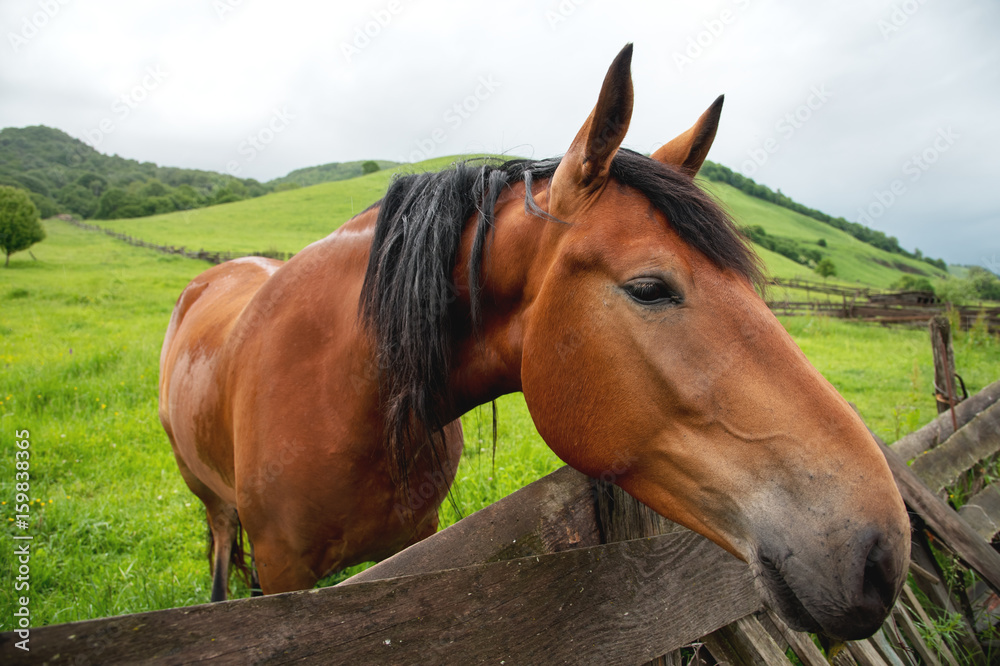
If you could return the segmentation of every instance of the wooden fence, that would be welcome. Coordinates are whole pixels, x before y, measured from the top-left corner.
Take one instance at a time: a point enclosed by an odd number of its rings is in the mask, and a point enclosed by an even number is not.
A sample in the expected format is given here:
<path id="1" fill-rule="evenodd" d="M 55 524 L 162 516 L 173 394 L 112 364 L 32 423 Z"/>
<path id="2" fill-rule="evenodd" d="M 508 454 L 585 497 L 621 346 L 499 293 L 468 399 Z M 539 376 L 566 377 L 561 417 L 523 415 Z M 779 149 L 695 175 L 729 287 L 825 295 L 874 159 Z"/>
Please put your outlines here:
<path id="1" fill-rule="evenodd" d="M 70 215 L 57 215 L 59 219 L 82 229 L 100 232 L 131 245 L 154 250 L 166 254 L 178 255 L 188 258 L 206 261 L 214 265 L 246 256 L 259 256 L 286 261 L 292 257 L 295 253 L 267 250 L 245 253 L 226 251 L 191 250 L 183 246 L 169 246 L 152 243 L 118 231 L 83 222 Z"/>
<path id="2" fill-rule="evenodd" d="M 828 663 L 809 636 L 791 631 L 762 605 L 747 566 L 702 537 L 666 521 L 617 488 L 563 468 L 335 587 L 31 629 L 30 654 L 15 648 L 16 633 L 0 634 L 0 662 L 9 663 L 121 664 L 143 662 L 177 664 L 208 660 L 220 663 L 534 663 L 681 664 L 680 647 L 696 645 L 695 663 L 784 664 L 790 648 L 806 666 Z M 832 660 L 833 664 L 890 665 L 956 663 L 953 647 L 938 641 L 925 644 L 917 627 L 949 612 L 961 616 L 967 632 L 959 643 L 968 663 L 987 664 L 987 656 L 971 629 L 984 621 L 973 610 L 1000 591 L 1000 555 L 984 539 L 1000 521 L 992 507 L 1000 488 L 988 486 L 958 514 L 942 499 L 942 490 L 966 468 L 1000 450 L 1000 386 L 997 382 L 937 419 L 888 448 L 880 442 L 914 522 L 912 580 L 933 604 L 922 605 L 908 587 L 886 625 L 871 639 L 852 643 Z M 928 540 L 951 552 L 982 579 L 979 598 L 963 598 L 935 562 Z M 981 522 L 980 510 L 994 523 Z"/>

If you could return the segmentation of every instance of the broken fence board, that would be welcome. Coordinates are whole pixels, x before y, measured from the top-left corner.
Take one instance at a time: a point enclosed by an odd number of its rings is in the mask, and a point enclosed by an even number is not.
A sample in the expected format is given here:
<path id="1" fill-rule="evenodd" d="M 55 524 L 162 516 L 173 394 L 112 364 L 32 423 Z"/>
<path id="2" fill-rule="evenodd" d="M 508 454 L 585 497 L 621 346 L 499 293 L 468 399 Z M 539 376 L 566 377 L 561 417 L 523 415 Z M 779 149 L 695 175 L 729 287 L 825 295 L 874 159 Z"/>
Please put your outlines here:
<path id="1" fill-rule="evenodd" d="M 444 563 L 453 568 L 597 545 L 601 542 L 595 513 L 594 492 L 591 479 L 569 467 L 565 466 L 467 517 L 372 567 L 342 582 L 341 586 L 376 580 L 441 570 Z"/>
<path id="2" fill-rule="evenodd" d="M 993 537 L 1000 531 L 1000 488 L 997 483 L 992 483 L 979 492 L 960 508 L 959 513 L 986 541 L 992 541 Z"/>
<path id="3" fill-rule="evenodd" d="M 890 446 L 905 461 L 911 460 L 925 451 L 933 448 L 948 438 L 954 432 L 950 412 L 938 416 L 924 427 L 901 438 Z M 1000 379 L 984 388 L 974 395 L 955 406 L 955 415 L 960 428 L 985 409 L 1000 400 Z"/>
<path id="4" fill-rule="evenodd" d="M 755 616 L 748 615 L 714 632 L 703 639 L 709 650 L 720 663 L 727 662 L 733 666 L 770 666 L 789 663 L 785 654 Z"/>
<path id="5" fill-rule="evenodd" d="M 820 649 L 813 643 L 812 639 L 808 634 L 792 630 L 775 614 L 770 609 L 767 613 L 769 618 L 778 629 L 804 666 L 828 666 L 828 662 Z"/>
<path id="6" fill-rule="evenodd" d="M 847 649 L 855 659 L 859 666 L 888 666 L 886 662 L 871 643 L 869 639 L 860 641 L 852 641 L 847 643 Z"/>
<path id="7" fill-rule="evenodd" d="M 941 666 L 940 662 L 932 650 L 923 640 L 918 629 L 904 608 L 897 602 L 893 609 L 892 613 L 897 623 L 898 627 L 906 638 L 911 647 L 916 651 L 923 663 L 929 666 Z"/>
<path id="8" fill-rule="evenodd" d="M 872 433 L 883 452 L 901 494 L 908 507 L 922 518 L 930 529 L 969 566 L 978 572 L 983 579 L 996 591 L 1000 591 L 1000 555 L 994 550 L 950 507 L 931 492 L 900 456 L 886 446 L 882 440 Z"/>
<path id="9" fill-rule="evenodd" d="M 967 470 L 988 457 L 1000 451 L 1000 403 L 995 403 L 968 422 L 939 446 L 924 453 L 912 461 L 910 467 L 925 483 L 933 492 L 938 493 L 955 483 Z"/>

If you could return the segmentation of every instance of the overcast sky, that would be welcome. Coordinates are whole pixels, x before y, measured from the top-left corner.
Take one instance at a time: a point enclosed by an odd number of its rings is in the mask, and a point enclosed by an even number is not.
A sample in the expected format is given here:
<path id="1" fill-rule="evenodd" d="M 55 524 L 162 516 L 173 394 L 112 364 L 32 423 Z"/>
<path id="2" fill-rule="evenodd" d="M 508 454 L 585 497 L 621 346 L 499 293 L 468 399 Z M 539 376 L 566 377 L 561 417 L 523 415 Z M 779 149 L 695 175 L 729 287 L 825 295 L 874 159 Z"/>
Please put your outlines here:
<path id="1" fill-rule="evenodd" d="M 995 0 L 852 0 L 806 3 L 748 0 L 701 2 L 562 0 L 477 3 L 422 0 L 311 2 L 304 0 L 4 0 L 0 5 L 0 127 L 42 124 L 57 127 L 107 153 L 160 164 L 224 171 L 266 180 L 318 163 L 375 158 L 406 161 L 467 152 L 496 152 L 539 158 L 562 154 L 592 107 L 608 64 L 627 41 L 634 42 L 635 110 L 626 146 L 648 152 L 687 128 L 720 92 L 727 96 L 721 126 L 710 158 L 822 211 L 860 221 L 898 237 L 905 247 L 953 262 L 1000 268 L 1000 3 Z"/>

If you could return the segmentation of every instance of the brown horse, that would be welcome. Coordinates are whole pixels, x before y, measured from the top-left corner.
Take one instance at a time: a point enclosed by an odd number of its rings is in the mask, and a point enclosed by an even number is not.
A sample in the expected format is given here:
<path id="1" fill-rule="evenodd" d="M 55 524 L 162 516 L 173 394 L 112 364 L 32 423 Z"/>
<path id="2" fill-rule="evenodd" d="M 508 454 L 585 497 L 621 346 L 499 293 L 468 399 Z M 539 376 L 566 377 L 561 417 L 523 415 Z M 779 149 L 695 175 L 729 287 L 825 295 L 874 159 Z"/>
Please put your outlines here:
<path id="1" fill-rule="evenodd" d="M 619 486 L 660 513 L 706 536 L 753 567 L 763 592 L 791 626 L 848 639 L 870 634 L 880 625 L 900 590 L 907 570 L 909 522 L 887 465 L 864 425 L 837 391 L 813 368 L 760 298 L 758 260 L 729 218 L 693 182 L 716 134 L 721 97 L 685 132 L 648 157 L 620 148 L 632 111 L 631 44 L 615 58 L 594 108 L 561 160 L 472 163 L 394 180 L 383 200 L 285 263 L 255 258 L 232 261 L 204 272 L 184 290 L 173 314 L 161 356 L 160 413 L 186 483 L 205 504 L 214 540 L 214 599 L 225 598 L 231 557 L 241 523 L 251 541 L 263 593 L 310 588 L 321 576 L 354 563 L 383 558 L 436 531 L 438 508 L 454 476 L 462 445 L 458 416 L 503 394 L 521 390 L 540 435 L 562 460 L 594 478 L 614 468 Z"/>

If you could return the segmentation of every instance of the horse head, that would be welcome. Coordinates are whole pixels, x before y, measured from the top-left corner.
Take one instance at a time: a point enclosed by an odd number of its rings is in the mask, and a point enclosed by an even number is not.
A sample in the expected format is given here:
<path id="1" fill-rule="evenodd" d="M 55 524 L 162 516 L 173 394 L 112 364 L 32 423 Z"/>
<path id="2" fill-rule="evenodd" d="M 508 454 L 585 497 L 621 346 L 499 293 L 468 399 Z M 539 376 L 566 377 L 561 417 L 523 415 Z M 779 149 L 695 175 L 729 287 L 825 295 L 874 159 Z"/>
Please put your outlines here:
<path id="1" fill-rule="evenodd" d="M 507 246 L 496 234 L 491 277 L 498 280 L 521 265 L 524 307 L 518 313 L 521 390 L 540 435 L 562 460 L 592 477 L 613 473 L 616 484 L 661 514 L 704 535 L 751 565 L 764 594 L 792 627 L 849 639 L 870 635 L 881 625 L 900 591 L 907 572 L 909 521 L 888 466 L 867 428 L 848 403 L 809 362 L 758 294 L 758 261 L 732 222 L 693 182 L 715 136 L 722 104 L 721 97 L 685 132 L 648 157 L 620 150 L 632 113 L 631 49 L 628 45 L 611 65 L 596 105 L 546 185 L 538 182 L 527 195 L 548 215 L 526 265 L 513 259 L 524 248 Z M 510 255 L 509 268 L 495 257 Z"/>

